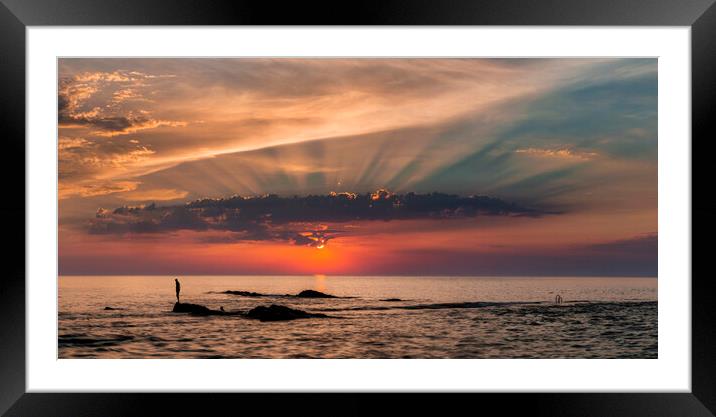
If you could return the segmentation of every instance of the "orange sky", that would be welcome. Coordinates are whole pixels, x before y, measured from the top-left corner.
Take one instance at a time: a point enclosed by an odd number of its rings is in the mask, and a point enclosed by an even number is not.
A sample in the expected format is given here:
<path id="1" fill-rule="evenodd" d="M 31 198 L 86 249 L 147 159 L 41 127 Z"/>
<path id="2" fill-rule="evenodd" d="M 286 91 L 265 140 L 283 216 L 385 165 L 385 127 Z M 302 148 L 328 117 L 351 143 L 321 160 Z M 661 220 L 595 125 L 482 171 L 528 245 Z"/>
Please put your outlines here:
<path id="1" fill-rule="evenodd" d="M 406 275 L 656 275 L 657 193 L 656 60 L 640 59 L 59 59 L 59 257 L 61 274 L 261 274 Z M 518 207 L 513 213 L 462 216 L 460 209 L 446 216 L 444 209 L 403 220 L 398 209 L 384 220 L 317 218 L 310 212 L 305 219 L 278 223 L 271 205 L 262 216 L 227 224 L 226 217 L 243 211 L 222 207 L 219 214 L 200 213 L 198 219 L 170 218 L 189 214 L 184 204 L 197 199 L 276 194 L 281 197 L 323 195 L 333 192 L 370 193 L 382 187 L 397 195 L 438 192 L 463 196 L 484 195 Z M 117 207 L 152 205 L 159 211 L 114 212 Z"/>

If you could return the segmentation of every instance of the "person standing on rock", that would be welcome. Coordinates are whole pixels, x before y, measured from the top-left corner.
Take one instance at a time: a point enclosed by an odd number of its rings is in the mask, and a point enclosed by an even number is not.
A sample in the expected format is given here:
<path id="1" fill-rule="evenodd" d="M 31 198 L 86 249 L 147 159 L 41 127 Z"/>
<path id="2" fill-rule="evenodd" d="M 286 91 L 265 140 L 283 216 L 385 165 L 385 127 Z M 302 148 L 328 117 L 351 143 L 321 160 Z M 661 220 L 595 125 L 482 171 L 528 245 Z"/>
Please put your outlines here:
<path id="1" fill-rule="evenodd" d="M 176 291 L 177 303 L 180 303 L 180 296 L 181 286 L 179 281 L 176 277 L 175 280 L 175 285 Z"/>

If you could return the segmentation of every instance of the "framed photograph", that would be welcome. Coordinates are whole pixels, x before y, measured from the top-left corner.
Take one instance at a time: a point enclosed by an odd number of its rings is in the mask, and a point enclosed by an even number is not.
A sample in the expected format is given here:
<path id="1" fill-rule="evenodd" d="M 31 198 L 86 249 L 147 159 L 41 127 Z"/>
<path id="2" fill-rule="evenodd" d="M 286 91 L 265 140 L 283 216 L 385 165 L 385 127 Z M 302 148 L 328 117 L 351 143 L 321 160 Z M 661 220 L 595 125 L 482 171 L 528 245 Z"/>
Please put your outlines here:
<path id="1" fill-rule="evenodd" d="M 563 0 L 540 6 L 521 2 L 457 2 L 448 6 L 387 2 L 336 15 L 316 5 L 280 9 L 247 3 L 141 2 L 113 5 L 84 1 L 2 1 L 3 123 L 11 157 L 5 168 L 10 190 L 3 209 L 11 229 L 7 253 L 13 264 L 2 284 L 2 411 L 10 415 L 130 415 L 147 413 L 146 403 L 159 403 L 163 414 L 225 412 L 238 402 L 273 403 L 273 411 L 293 411 L 296 403 L 322 402 L 360 415 L 373 410 L 379 393 L 421 393 L 385 406 L 396 413 L 406 404 L 436 406 L 431 393 L 470 393 L 449 401 L 455 408 L 488 403 L 510 415 L 711 415 L 716 410 L 712 289 L 708 275 L 692 274 L 692 182 L 709 174 L 695 172 L 692 156 L 710 157 L 705 148 L 693 153 L 694 137 L 703 148 L 713 134 L 716 6 L 709 1 L 687 3 L 634 1 L 611 5 Z M 694 206 L 709 218 L 711 197 Z M 712 232 L 710 220 L 697 229 Z M 25 183 L 13 180 L 25 171 Z"/>

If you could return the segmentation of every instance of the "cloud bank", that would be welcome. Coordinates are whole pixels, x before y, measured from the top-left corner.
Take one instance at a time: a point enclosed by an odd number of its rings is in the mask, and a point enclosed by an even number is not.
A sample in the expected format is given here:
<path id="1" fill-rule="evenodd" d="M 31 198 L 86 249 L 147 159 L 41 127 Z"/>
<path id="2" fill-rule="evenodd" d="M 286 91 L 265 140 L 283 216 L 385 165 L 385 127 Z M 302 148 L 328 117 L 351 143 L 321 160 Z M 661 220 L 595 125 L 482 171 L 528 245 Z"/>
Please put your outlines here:
<path id="1" fill-rule="evenodd" d="M 238 240 L 256 240 L 289 241 L 297 245 L 320 247 L 331 239 L 349 232 L 340 225 L 349 222 L 465 218 L 481 216 L 524 216 L 535 217 L 556 213 L 525 207 L 488 196 L 461 196 L 441 193 L 419 194 L 414 193 L 396 194 L 384 189 L 370 193 L 361 194 L 346 192 L 304 196 L 282 197 L 274 194 L 257 197 L 234 196 L 229 198 L 197 200 L 183 205 L 158 207 L 154 204 L 134 207 L 125 206 L 112 210 L 99 209 L 88 230 L 93 234 L 159 233 L 183 230 L 232 232 L 229 239 Z M 337 224 L 336 228 L 329 229 L 325 224 Z"/>

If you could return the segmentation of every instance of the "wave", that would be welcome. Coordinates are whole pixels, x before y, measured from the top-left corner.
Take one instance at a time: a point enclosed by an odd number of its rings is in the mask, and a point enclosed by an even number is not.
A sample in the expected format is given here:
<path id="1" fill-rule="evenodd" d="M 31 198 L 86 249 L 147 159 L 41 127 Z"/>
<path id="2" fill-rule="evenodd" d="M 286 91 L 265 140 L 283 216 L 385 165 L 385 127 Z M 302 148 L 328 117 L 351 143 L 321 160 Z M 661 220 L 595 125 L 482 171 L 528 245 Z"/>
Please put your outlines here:
<path id="1" fill-rule="evenodd" d="M 99 347 L 114 346 L 126 342 L 134 340 L 134 336 L 128 335 L 111 335 L 103 337 L 98 337 L 81 334 L 69 334 L 67 335 L 60 335 L 58 338 L 58 343 L 60 347 L 65 346 L 78 346 L 76 345 L 91 347 Z"/>
<path id="2" fill-rule="evenodd" d="M 461 302 L 459 303 L 444 303 L 428 304 L 406 305 L 374 306 L 375 305 L 351 307 L 339 308 L 314 308 L 314 310 L 325 311 L 340 311 L 383 310 L 419 310 L 442 309 L 466 309 L 513 305 L 524 304 L 535 304 L 535 302 Z"/>
<path id="3" fill-rule="evenodd" d="M 569 309 L 600 308 L 617 306 L 622 305 L 634 307 L 640 305 L 656 305 L 657 301 L 594 301 L 578 300 L 580 301 L 567 302 L 560 304 L 555 304 L 550 302 L 532 301 L 516 302 L 487 302 L 483 301 L 451 303 L 420 304 L 412 305 L 402 305 L 380 306 L 375 305 L 351 307 L 339 308 L 315 308 L 312 310 L 321 311 L 367 311 L 372 310 L 376 311 L 393 310 L 427 310 L 450 309 L 474 309 L 494 307 L 521 307 L 551 309 Z"/>

